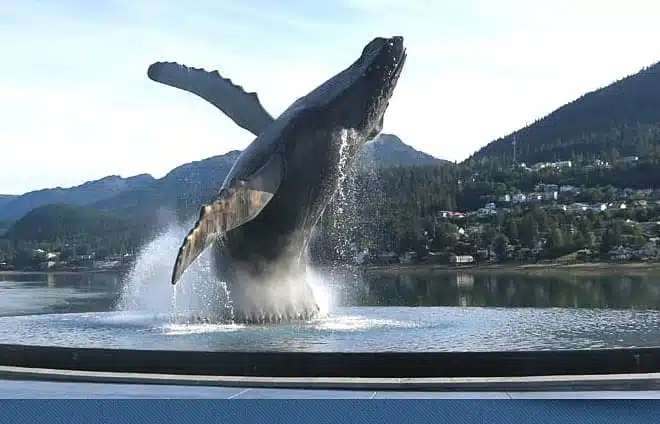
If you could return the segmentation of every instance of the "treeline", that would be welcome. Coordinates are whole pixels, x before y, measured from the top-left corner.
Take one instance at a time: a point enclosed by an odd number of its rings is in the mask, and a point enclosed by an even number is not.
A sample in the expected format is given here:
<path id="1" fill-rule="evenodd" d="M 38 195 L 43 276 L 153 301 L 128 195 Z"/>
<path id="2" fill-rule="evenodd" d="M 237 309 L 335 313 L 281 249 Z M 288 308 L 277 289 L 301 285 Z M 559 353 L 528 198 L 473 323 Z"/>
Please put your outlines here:
<path id="1" fill-rule="evenodd" d="M 50 204 L 35 209 L 8 227 L 0 240 L 0 262 L 6 262 L 20 267 L 34 266 L 48 258 L 43 255 L 48 252 L 60 252 L 58 260 L 65 261 L 80 256 L 94 255 L 95 259 L 102 259 L 113 254 L 135 253 L 158 229 L 151 220 L 120 216 L 85 207 L 65 204 Z M 45 252 L 34 252 L 41 249 Z"/>
<path id="2" fill-rule="evenodd" d="M 641 246 L 648 240 L 641 226 L 627 221 L 644 222 L 660 219 L 660 211 L 654 206 L 642 209 L 609 211 L 605 213 L 588 212 L 573 214 L 558 210 L 545 209 L 532 202 L 510 206 L 508 212 L 481 218 L 473 215 L 457 220 L 437 218 L 439 211 L 473 211 L 496 199 L 499 195 L 518 190 L 532 190 L 542 177 L 518 170 L 483 170 L 477 177 L 460 166 L 447 165 L 441 166 L 398 167 L 385 169 L 369 175 L 352 176 L 344 196 L 339 196 L 323 219 L 313 250 L 317 257 L 325 261 L 347 260 L 358 249 L 385 252 L 390 251 L 401 253 L 411 249 L 422 255 L 429 250 L 474 255 L 480 250 L 494 250 L 501 258 L 508 244 L 533 249 L 542 242 L 545 257 L 555 257 L 581 249 L 593 249 L 605 253 L 618 245 Z M 568 201 L 605 202 L 615 200 L 615 192 L 611 186 L 587 188 Z M 582 185 L 586 180 L 578 178 L 580 174 L 556 173 L 550 183 Z"/>
<path id="3" fill-rule="evenodd" d="M 660 153 L 658 141 L 660 140 L 660 123 L 641 123 L 637 122 L 631 125 L 626 124 L 616 127 L 606 127 L 602 130 L 583 133 L 559 135 L 544 142 L 537 139 L 526 138 L 524 135 L 516 134 L 516 163 L 524 162 L 529 165 L 540 162 L 552 162 L 570 160 L 576 163 L 585 163 L 598 159 L 617 164 L 622 158 L 629 156 L 656 156 Z M 513 161 L 512 136 L 506 139 L 502 139 L 490 144 L 466 160 L 472 165 L 482 165 L 511 166 Z"/>
<path id="4" fill-rule="evenodd" d="M 573 214 L 534 207 L 513 206 L 510 211 L 486 218 L 468 217 L 458 221 L 436 219 L 439 211 L 473 211 L 507 193 L 531 191 L 538 182 L 575 185 L 584 189 L 568 201 L 615 201 L 616 193 L 612 187 L 642 186 L 634 180 L 659 177 L 660 165 L 654 157 L 642 158 L 640 165 L 591 173 L 580 170 L 546 170 L 536 173 L 523 170 L 490 166 L 474 167 L 452 164 L 378 168 L 353 172 L 324 215 L 312 243 L 312 257 L 321 261 L 349 260 L 356 250 L 368 249 L 373 252 L 448 251 L 458 254 L 473 254 L 479 250 L 492 249 L 501 254 L 508 244 L 532 248 L 543 240 L 546 244 L 545 254 L 552 256 L 583 248 L 592 248 L 603 251 L 620 244 L 640 245 L 646 239 L 638 226 L 626 223 L 626 219 L 643 222 L 659 218 L 654 207 L 631 211 Z M 61 252 L 61 259 L 94 253 L 97 259 L 113 254 L 134 253 L 157 232 L 159 222 L 153 213 L 125 216 L 72 205 L 55 204 L 37 208 L 5 229 L 5 234 L 0 236 L 0 262 L 25 263 L 38 260 L 32 250 L 39 249 Z M 189 201 L 187 215 L 198 213 L 200 203 Z"/>
<path id="5" fill-rule="evenodd" d="M 513 158 L 512 138 L 515 134 L 517 144 L 516 149 L 517 159 L 529 164 L 546 161 L 603 159 L 613 162 L 619 157 L 633 155 L 642 156 L 658 154 L 660 135 L 660 64 L 655 64 L 635 74 L 600 89 L 584 95 L 511 135 L 494 141 L 476 152 L 469 160 L 474 164 L 494 162 L 500 165 L 511 165 Z"/>

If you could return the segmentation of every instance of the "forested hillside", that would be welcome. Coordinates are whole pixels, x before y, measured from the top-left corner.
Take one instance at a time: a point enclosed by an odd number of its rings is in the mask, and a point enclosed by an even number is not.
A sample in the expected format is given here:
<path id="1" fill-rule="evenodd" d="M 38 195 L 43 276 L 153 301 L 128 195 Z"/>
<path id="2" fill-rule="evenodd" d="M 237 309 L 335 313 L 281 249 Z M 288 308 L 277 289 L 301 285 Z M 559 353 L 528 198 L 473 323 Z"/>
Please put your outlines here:
<path id="1" fill-rule="evenodd" d="M 143 174 L 123 179 L 115 175 L 105 177 L 101 179 L 84 183 L 77 186 L 66 188 L 59 187 L 43 189 L 29 192 L 19 196 L 12 196 L 4 199 L 0 195 L 0 220 L 15 220 L 20 218 L 30 211 L 43 205 L 61 203 L 84 206 L 89 205 L 101 200 L 111 198 L 127 191 L 138 190 L 152 184 L 155 180 L 151 175 Z"/>
<path id="2" fill-rule="evenodd" d="M 512 138 L 517 137 L 516 158 L 518 163 L 523 162 L 529 165 L 539 162 L 550 162 L 563 160 L 584 161 L 600 159 L 615 163 L 619 158 L 632 155 L 641 156 L 658 153 L 660 136 L 660 62 L 634 74 L 595 91 L 586 94 L 509 136 L 493 141 L 478 151 L 467 160 L 471 163 L 481 163 L 492 162 L 499 164 L 511 164 L 513 157 Z"/>
<path id="3" fill-rule="evenodd" d="M 364 149 L 356 167 L 322 218 L 312 242 L 312 260 L 322 262 L 352 262 L 361 251 L 373 257 L 386 253 L 395 258 L 414 252 L 418 258 L 466 255 L 477 261 L 505 261 L 555 259 L 564 256 L 622 260 L 660 260 L 660 65 L 654 65 L 632 76 L 584 96 L 516 133 L 517 160 L 514 165 L 510 138 L 496 140 L 460 164 L 439 160 L 407 146 L 394 135 L 383 135 Z M 236 151 L 178 167 L 160 180 L 99 200 L 84 208 L 61 204 L 38 208 L 13 224 L 0 224 L 0 265 L 25 256 L 35 247 L 56 251 L 94 252 L 94 257 L 134 250 L 155 232 L 159 210 L 165 209 L 186 218 L 197 214 L 201 204 L 211 199 L 240 152 Z"/>
<path id="4" fill-rule="evenodd" d="M 10 226 L 0 241 L 0 246 L 6 260 L 11 258 L 15 252 L 22 250 L 27 246 L 39 247 L 58 252 L 71 250 L 80 255 L 91 254 L 95 252 L 120 253 L 134 252 L 151 236 L 157 228 L 154 221 L 141 220 L 98 211 L 92 208 L 65 204 L 52 204 L 36 208 Z"/>

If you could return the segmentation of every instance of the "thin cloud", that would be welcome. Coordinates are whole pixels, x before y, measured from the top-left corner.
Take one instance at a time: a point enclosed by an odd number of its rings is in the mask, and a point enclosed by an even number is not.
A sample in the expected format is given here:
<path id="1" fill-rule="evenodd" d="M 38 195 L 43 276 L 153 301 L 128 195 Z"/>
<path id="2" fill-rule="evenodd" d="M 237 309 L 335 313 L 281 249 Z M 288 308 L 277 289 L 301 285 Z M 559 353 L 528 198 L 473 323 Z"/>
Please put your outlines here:
<path id="1" fill-rule="evenodd" d="M 0 54 L 5 65 L 0 70 L 0 138 L 3 142 L 3 162 L 11 165 L 0 168 L 0 192 L 17 193 L 37 188 L 76 184 L 109 174 L 131 175 L 148 172 L 158 177 L 180 164 L 245 147 L 253 138 L 208 103 L 194 95 L 147 80 L 146 69 L 153 61 L 168 60 L 216 71 L 258 94 L 265 107 L 275 116 L 299 97 L 351 63 L 373 36 L 405 35 L 409 58 L 385 119 L 384 131 L 398 134 L 405 142 L 439 157 L 460 161 L 489 141 L 509 133 L 584 93 L 631 73 L 660 59 L 660 48 L 646 41 L 660 38 L 660 29 L 654 22 L 660 7 L 651 1 L 608 2 L 559 0 L 548 2 L 467 0 L 463 2 L 347 0 L 332 3 L 256 0 L 241 3 L 204 0 L 192 6 L 173 0 L 115 0 L 86 6 L 72 0 L 44 2 L 8 2 L 0 7 L 0 38 Z"/>

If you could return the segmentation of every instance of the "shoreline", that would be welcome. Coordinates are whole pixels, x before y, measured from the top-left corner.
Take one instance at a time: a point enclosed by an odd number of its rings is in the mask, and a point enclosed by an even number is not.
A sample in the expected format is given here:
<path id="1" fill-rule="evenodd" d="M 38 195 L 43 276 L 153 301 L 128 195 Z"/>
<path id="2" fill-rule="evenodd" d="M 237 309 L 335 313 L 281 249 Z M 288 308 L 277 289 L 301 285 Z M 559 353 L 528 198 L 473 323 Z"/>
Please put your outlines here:
<path id="1" fill-rule="evenodd" d="M 575 275 L 598 275 L 602 276 L 615 275 L 639 275 L 660 274 L 660 261 L 650 261 L 646 262 L 626 262 L 622 263 L 610 262 L 585 262 L 563 263 L 559 262 L 537 263 L 515 263 L 462 265 L 456 266 L 441 264 L 400 264 L 356 266 L 352 267 L 359 269 L 368 274 L 407 273 L 457 273 L 462 272 L 476 274 L 480 273 L 499 274 L 521 274 L 530 275 L 561 274 L 569 273 Z"/>
<path id="2" fill-rule="evenodd" d="M 579 275 L 635 275 L 660 274 L 660 261 L 649 261 L 645 262 L 585 262 L 563 263 L 559 262 L 537 263 L 515 263 L 493 264 L 454 265 L 423 263 L 375 265 L 350 265 L 336 266 L 320 265 L 312 268 L 321 271 L 346 270 L 356 271 L 368 274 L 432 273 L 462 273 L 517 274 L 538 275 L 550 273 L 569 273 Z M 33 270 L 29 271 L 13 270 L 0 270 L 0 276 L 7 275 L 66 275 L 111 273 L 116 274 L 128 272 L 131 268 L 114 268 L 110 269 L 55 270 Z"/>
<path id="3" fill-rule="evenodd" d="M 94 269 L 72 270 L 50 270 L 46 271 L 42 270 L 0 270 L 0 276 L 7 275 L 68 275 L 91 274 L 101 274 L 108 273 L 117 274 L 122 273 L 129 270 L 125 268 L 113 268 L 111 269 Z"/>

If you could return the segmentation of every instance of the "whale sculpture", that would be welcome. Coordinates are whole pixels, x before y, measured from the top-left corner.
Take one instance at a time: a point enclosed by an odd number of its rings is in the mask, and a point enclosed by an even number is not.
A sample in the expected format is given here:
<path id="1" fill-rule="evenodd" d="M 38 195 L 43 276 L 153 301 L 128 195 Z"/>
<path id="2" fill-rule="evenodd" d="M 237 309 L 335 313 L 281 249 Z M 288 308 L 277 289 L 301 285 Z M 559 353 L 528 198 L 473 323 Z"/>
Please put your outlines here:
<path id="1" fill-rule="evenodd" d="M 158 62 L 148 66 L 149 79 L 196 94 L 211 103 L 240 126 L 257 137 L 238 157 L 212 203 L 203 206 L 197 221 L 183 241 L 174 264 L 171 283 L 176 284 L 186 269 L 206 249 L 212 245 L 214 269 L 217 278 L 226 283 L 233 307 L 232 321 L 247 323 L 276 322 L 311 319 L 319 314 L 319 307 L 305 278 L 309 242 L 311 233 L 339 186 L 339 175 L 354 163 L 363 144 L 378 135 L 382 128 L 384 115 L 406 60 L 406 51 L 401 35 L 388 38 L 375 38 L 365 46 L 359 58 L 348 67 L 293 103 L 275 120 L 262 106 L 256 93 L 247 92 L 219 74 L 170 62 Z"/>

